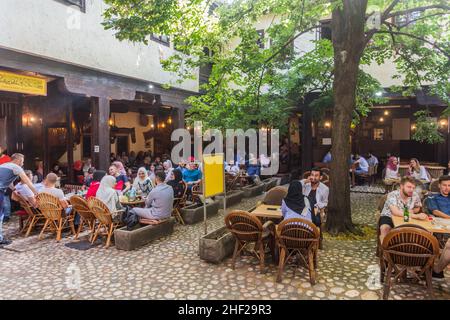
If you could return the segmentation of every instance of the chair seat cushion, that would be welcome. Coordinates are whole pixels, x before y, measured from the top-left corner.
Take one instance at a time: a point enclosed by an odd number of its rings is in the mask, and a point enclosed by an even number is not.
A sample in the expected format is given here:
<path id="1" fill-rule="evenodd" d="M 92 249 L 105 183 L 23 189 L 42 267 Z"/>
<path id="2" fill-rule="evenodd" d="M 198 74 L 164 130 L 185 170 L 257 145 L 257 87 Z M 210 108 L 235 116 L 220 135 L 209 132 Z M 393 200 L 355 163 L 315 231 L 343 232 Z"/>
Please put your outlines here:
<path id="1" fill-rule="evenodd" d="M 151 225 L 156 225 L 164 222 L 168 220 L 168 219 L 157 220 L 153 219 L 141 219 L 138 221 L 142 224 Z"/>

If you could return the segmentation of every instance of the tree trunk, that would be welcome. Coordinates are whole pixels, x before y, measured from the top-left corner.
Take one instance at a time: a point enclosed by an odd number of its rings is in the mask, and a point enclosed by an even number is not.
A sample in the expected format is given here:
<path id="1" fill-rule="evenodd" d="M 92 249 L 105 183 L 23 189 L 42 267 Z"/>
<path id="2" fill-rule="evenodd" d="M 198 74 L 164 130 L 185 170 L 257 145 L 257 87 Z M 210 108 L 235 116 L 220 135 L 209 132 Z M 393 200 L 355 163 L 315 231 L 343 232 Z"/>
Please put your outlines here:
<path id="1" fill-rule="evenodd" d="M 353 113 L 356 103 L 356 88 L 360 59 L 366 44 L 364 31 L 365 15 L 367 0 L 343 0 L 343 6 L 334 10 L 332 14 L 332 38 L 334 50 L 334 81 L 333 85 L 334 105 L 332 129 L 332 153 L 330 195 L 326 228 L 330 233 L 335 234 L 342 232 L 354 231 L 354 226 L 351 217 L 349 173 L 350 141 L 350 127 Z"/>

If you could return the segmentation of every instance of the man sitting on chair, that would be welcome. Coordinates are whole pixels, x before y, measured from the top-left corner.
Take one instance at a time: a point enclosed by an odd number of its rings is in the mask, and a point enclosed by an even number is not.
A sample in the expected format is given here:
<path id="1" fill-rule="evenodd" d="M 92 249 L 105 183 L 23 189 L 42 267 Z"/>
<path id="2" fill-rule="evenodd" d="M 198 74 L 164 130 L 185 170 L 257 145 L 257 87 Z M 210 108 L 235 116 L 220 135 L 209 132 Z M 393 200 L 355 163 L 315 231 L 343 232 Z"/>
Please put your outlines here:
<path id="1" fill-rule="evenodd" d="M 427 219 L 427 215 L 420 212 L 422 206 L 419 195 L 414 191 L 416 186 L 416 180 L 412 177 L 406 176 L 401 179 L 400 185 L 400 189 L 390 192 L 388 195 L 380 216 L 379 222 L 380 234 L 380 242 L 382 243 L 384 238 L 394 226 L 392 216 L 403 217 L 403 211 L 405 207 L 408 209 L 410 217 L 414 219 L 425 220 Z"/>
<path id="2" fill-rule="evenodd" d="M 165 176 L 164 172 L 158 172 L 155 174 L 156 186 L 151 191 L 146 198 L 145 203 L 145 208 L 134 208 L 130 210 L 130 214 L 133 214 L 145 219 L 152 220 L 162 220 L 170 217 L 172 213 L 173 209 L 174 193 L 172 187 L 165 183 Z"/>
<path id="3" fill-rule="evenodd" d="M 49 173 L 46 177 L 43 183 L 44 187 L 41 189 L 39 193 L 47 193 L 52 195 L 59 199 L 60 202 L 63 208 L 66 209 L 66 213 L 70 213 L 70 208 L 68 203 L 62 190 L 55 187 L 58 180 L 58 176 L 54 173 Z"/>
<path id="4" fill-rule="evenodd" d="M 32 207 L 36 207 L 37 205 L 35 195 L 32 190 L 28 187 L 29 186 L 21 181 L 15 186 L 15 189 L 24 199 L 28 201 L 28 202 Z M 26 175 L 30 180 L 31 181 L 33 177 L 32 171 L 30 170 L 26 170 L 24 171 Z"/>
<path id="5" fill-rule="evenodd" d="M 329 188 L 324 184 L 320 180 L 322 176 L 322 172 L 320 168 L 314 167 L 316 168 L 312 168 L 310 176 L 308 178 L 301 181 L 302 185 L 302 189 L 303 195 L 307 197 L 309 201 L 312 212 L 312 221 L 316 226 L 320 226 L 321 222 L 321 213 L 323 214 L 324 209 L 327 207 L 328 203 Z"/>
<path id="6" fill-rule="evenodd" d="M 449 196 L 450 188 L 450 176 L 446 175 L 439 178 L 439 188 L 440 192 L 439 194 L 428 197 L 427 202 L 427 206 L 429 210 L 434 216 L 446 219 L 450 219 L 450 200 Z"/>

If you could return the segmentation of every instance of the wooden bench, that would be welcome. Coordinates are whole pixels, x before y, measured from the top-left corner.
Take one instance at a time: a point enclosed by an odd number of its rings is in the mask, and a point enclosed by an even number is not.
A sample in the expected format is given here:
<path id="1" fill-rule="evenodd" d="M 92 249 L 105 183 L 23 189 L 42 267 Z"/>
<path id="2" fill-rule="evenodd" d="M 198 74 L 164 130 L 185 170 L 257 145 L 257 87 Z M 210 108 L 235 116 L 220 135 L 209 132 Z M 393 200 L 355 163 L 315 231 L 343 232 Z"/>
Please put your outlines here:
<path id="1" fill-rule="evenodd" d="M 114 234 L 115 240 L 115 245 L 117 249 L 122 250 L 130 251 L 138 248 L 147 244 L 156 239 L 172 234 L 174 229 L 175 219 L 172 217 L 164 220 L 158 221 L 153 220 L 141 219 L 139 224 L 133 230 L 129 230 L 125 227 L 120 228 L 115 230 Z"/>

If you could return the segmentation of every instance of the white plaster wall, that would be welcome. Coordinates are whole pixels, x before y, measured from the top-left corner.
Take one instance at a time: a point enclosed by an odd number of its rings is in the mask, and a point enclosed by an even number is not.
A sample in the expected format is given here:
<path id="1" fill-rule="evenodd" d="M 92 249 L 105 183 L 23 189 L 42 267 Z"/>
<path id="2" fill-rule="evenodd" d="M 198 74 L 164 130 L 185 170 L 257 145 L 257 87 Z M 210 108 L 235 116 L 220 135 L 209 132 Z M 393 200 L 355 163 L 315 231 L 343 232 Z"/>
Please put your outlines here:
<path id="1" fill-rule="evenodd" d="M 102 14 L 107 6 L 102 0 L 86 0 L 86 13 L 81 12 L 76 6 L 69 6 L 54 0 L 0 0 L 0 47 L 14 50 L 67 63 L 160 84 L 170 83 L 175 87 L 198 92 L 198 80 L 187 80 L 180 85 L 175 83 L 176 78 L 174 74 L 163 71 L 160 61 L 160 57 L 166 58 L 174 52 L 172 43 L 170 48 L 150 40 L 149 45 L 139 44 L 134 44 L 128 41 L 120 41 L 115 38 L 112 31 L 106 31 L 101 24 L 102 20 Z M 198 69 L 194 72 L 198 79 Z"/>
<path id="2" fill-rule="evenodd" d="M 132 144 L 131 137 L 129 137 L 129 151 L 135 151 L 136 153 L 140 151 L 149 151 L 145 147 L 145 141 L 143 133 L 150 130 L 153 119 L 150 115 L 149 118 L 149 124 L 145 127 L 141 126 L 139 122 L 139 113 L 133 112 L 126 113 L 112 113 L 112 117 L 115 121 L 115 125 L 120 128 L 135 128 L 136 139 L 136 143 Z M 114 142 L 111 147 L 112 152 L 116 153 L 116 145 Z"/>

